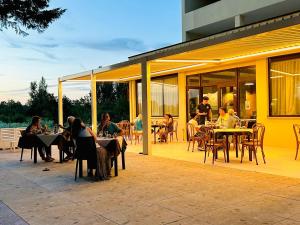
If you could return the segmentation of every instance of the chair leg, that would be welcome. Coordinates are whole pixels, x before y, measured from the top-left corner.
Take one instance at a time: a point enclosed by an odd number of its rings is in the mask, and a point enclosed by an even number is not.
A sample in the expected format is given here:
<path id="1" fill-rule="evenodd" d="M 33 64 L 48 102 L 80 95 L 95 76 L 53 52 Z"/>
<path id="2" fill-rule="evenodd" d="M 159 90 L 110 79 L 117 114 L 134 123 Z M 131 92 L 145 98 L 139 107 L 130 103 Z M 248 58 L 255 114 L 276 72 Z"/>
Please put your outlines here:
<path id="1" fill-rule="evenodd" d="M 258 165 L 257 154 L 257 148 L 253 147 L 253 154 L 255 158 L 256 161 L 256 165 Z"/>
<path id="2" fill-rule="evenodd" d="M 31 148 L 31 160 L 33 156 L 33 148 Z"/>
<path id="3" fill-rule="evenodd" d="M 244 147 L 246 146 L 242 145 L 241 154 L 241 161 L 240 162 L 242 163 L 244 155 Z"/>
<path id="4" fill-rule="evenodd" d="M 24 148 L 22 148 L 21 153 L 20 161 L 23 161 L 23 154 Z"/>
<path id="5" fill-rule="evenodd" d="M 193 139 L 193 140 L 192 152 L 194 152 L 194 150 L 195 140 Z"/>
<path id="6" fill-rule="evenodd" d="M 204 155 L 205 153 L 204 158 L 204 164 L 206 161 L 207 149 L 205 147 L 205 151 Z"/>
<path id="7" fill-rule="evenodd" d="M 176 133 L 175 132 L 177 143 L 178 141 L 178 139 L 177 130 Z"/>
<path id="8" fill-rule="evenodd" d="M 78 158 L 76 161 L 75 175 L 75 182 L 77 180 L 77 176 L 78 166 Z"/>
<path id="9" fill-rule="evenodd" d="M 213 156 L 212 159 L 212 164 L 214 164 L 216 157 L 216 152 L 214 146 L 212 149 Z"/>
<path id="10" fill-rule="evenodd" d="M 115 156 L 114 163 L 115 176 L 118 176 L 118 158 L 116 157 Z"/>
<path id="11" fill-rule="evenodd" d="M 79 176 L 80 178 L 83 177 L 83 164 L 82 160 L 78 160 L 79 162 L 78 161 L 79 165 Z"/>
<path id="12" fill-rule="evenodd" d="M 296 152 L 295 160 L 297 160 L 299 147 L 299 143 L 297 143 Z"/>
<path id="13" fill-rule="evenodd" d="M 263 159 L 265 165 L 266 164 L 265 155 L 263 148 L 262 146 L 261 148 L 262 155 Z"/>

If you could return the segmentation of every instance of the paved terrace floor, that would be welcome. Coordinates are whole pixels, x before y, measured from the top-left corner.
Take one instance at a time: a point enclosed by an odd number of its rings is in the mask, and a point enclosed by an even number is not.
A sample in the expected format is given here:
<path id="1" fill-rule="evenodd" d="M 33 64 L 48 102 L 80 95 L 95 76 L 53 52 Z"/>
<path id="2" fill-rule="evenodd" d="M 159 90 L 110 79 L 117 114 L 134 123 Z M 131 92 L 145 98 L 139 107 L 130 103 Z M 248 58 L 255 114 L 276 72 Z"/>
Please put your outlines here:
<path id="1" fill-rule="evenodd" d="M 235 169 L 219 166 L 214 166 L 153 156 L 147 156 L 127 152 L 127 169 L 119 172 L 119 176 L 104 182 L 92 182 L 84 179 L 74 182 L 74 172 L 75 162 L 69 162 L 64 164 L 39 162 L 36 166 L 30 161 L 29 150 L 24 156 L 25 161 L 19 162 L 19 152 L 0 151 L 0 199 L 31 225 L 56 224 L 107 224 L 149 224 L 153 225 L 160 224 L 184 225 L 203 224 L 217 225 L 226 224 L 234 225 L 241 224 L 257 225 L 262 224 L 292 225 L 300 224 L 300 183 L 299 179 Z M 51 171 L 42 171 L 46 166 Z M 169 145 L 163 149 L 169 149 Z"/>
<path id="2" fill-rule="evenodd" d="M 288 149 L 271 147 L 265 146 L 265 150 L 267 164 L 263 163 L 262 155 L 260 149 L 258 149 L 258 161 L 259 165 L 255 165 L 255 160 L 249 163 L 248 150 L 246 151 L 242 165 L 240 162 L 240 152 L 239 154 L 239 158 L 236 158 L 235 153 L 231 145 L 230 158 L 230 163 L 224 163 L 223 151 L 219 151 L 219 160 L 216 161 L 215 166 L 219 166 L 228 168 L 232 168 L 249 171 L 266 173 L 276 175 L 287 176 L 289 177 L 300 178 L 300 153 L 298 156 L 298 161 L 294 160 L 296 149 Z M 192 147 L 190 147 L 190 151 L 186 151 L 188 146 L 186 142 L 173 142 L 168 144 L 164 143 L 158 143 L 152 145 L 152 154 L 156 156 L 173 159 L 186 161 L 193 162 L 211 167 L 212 165 L 212 154 L 207 160 L 205 165 L 204 163 L 204 151 L 198 151 L 195 143 L 195 147 L 194 152 L 191 151 Z M 128 151 L 136 153 L 142 152 L 142 144 L 133 144 L 128 145 Z"/>

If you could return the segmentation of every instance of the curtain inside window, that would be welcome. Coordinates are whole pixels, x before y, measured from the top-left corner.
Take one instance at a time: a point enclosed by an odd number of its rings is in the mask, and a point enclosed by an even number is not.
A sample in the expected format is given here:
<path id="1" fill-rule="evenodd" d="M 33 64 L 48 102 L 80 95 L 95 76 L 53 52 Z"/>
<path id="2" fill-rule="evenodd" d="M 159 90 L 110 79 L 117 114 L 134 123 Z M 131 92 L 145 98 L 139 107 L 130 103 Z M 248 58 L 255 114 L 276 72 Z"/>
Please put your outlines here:
<path id="1" fill-rule="evenodd" d="M 163 81 L 161 80 L 154 80 L 156 81 L 151 81 L 151 102 L 152 116 L 162 116 L 163 114 Z"/>
<path id="2" fill-rule="evenodd" d="M 300 102 L 299 104 L 300 96 L 299 90 L 300 88 L 300 59 L 292 59 L 290 60 L 285 60 L 281 61 L 271 62 L 270 74 L 271 94 L 271 105 L 272 115 L 300 115 Z"/>
<path id="3" fill-rule="evenodd" d="M 177 77 L 175 78 L 169 78 L 164 80 L 164 112 L 172 115 L 177 115 L 179 114 L 178 97 L 178 81 Z"/>

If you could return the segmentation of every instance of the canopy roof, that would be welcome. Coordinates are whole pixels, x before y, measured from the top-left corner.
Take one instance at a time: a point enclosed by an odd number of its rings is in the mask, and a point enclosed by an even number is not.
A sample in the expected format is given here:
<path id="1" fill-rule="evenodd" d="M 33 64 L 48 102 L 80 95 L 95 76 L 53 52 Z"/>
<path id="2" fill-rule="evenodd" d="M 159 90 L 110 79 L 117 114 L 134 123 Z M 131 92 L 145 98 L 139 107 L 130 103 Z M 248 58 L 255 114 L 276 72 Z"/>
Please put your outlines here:
<path id="1" fill-rule="evenodd" d="M 181 72 L 189 72 L 204 68 L 214 67 L 217 65 L 221 65 L 252 60 L 252 59 L 262 57 L 275 55 L 282 52 L 295 50 L 295 52 L 300 50 L 300 12 L 299 12 L 235 29 L 208 37 L 178 44 L 130 57 L 128 61 L 72 75 L 61 77 L 60 81 L 67 81 L 90 80 L 92 72 L 98 81 L 124 81 L 141 79 L 141 62 L 148 61 L 151 63 L 151 76 L 157 76 Z"/>

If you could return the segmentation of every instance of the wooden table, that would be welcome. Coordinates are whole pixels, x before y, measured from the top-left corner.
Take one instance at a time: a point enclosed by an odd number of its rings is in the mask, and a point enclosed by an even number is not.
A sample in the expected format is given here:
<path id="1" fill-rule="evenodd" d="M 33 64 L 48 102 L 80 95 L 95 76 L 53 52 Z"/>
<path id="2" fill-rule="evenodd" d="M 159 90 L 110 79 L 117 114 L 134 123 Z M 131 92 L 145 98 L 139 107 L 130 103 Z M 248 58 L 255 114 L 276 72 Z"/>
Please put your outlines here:
<path id="1" fill-rule="evenodd" d="M 228 139 L 229 135 L 236 135 L 238 136 L 244 134 L 248 134 L 253 133 L 253 129 L 245 128 L 221 128 L 217 129 L 213 129 L 214 133 L 215 136 L 217 133 L 222 134 L 226 136 L 226 158 L 225 160 L 228 164 L 229 162 L 229 150 L 230 146 L 229 145 L 229 141 Z M 238 153 L 237 142 L 236 143 L 236 157 L 238 157 Z M 250 157 L 251 153 L 250 155 L 249 153 L 249 159 Z"/>

